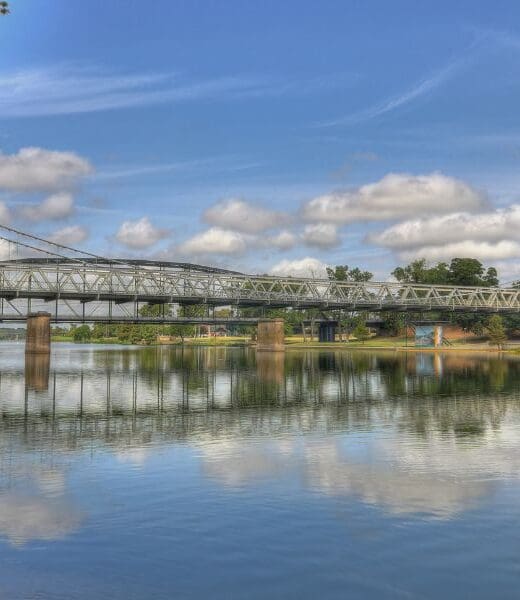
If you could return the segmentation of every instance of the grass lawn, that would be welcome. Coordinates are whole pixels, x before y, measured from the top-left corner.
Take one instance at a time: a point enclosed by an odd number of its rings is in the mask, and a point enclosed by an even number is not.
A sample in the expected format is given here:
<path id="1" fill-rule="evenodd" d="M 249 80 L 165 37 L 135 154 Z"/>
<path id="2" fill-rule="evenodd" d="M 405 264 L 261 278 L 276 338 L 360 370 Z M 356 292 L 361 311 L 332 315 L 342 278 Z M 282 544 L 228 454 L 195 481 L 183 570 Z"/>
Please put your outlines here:
<path id="1" fill-rule="evenodd" d="M 386 349 L 391 350 L 395 349 L 424 350 L 433 350 L 433 348 L 415 348 L 414 338 L 396 337 L 373 337 L 363 342 L 355 340 L 320 343 L 316 338 L 304 342 L 303 336 L 286 336 L 285 341 L 287 349 L 333 349 L 337 350 L 364 349 Z M 250 336 L 230 336 L 226 337 L 184 338 L 184 346 L 207 346 L 218 347 L 247 346 L 252 343 Z M 485 341 L 466 341 L 462 339 L 453 341 L 449 344 L 437 349 L 442 351 L 459 350 L 475 350 L 486 351 L 497 350 Z M 128 343 L 115 338 L 90 339 L 89 343 L 102 344 L 116 344 L 127 345 Z M 64 335 L 52 335 L 51 342 L 74 342 L 73 336 Z M 520 353 L 518 347 L 503 348 L 509 352 Z M 179 345 L 183 342 L 179 339 L 173 342 L 159 345 Z"/>
<path id="2" fill-rule="evenodd" d="M 251 341 L 250 336 L 229 336 L 223 337 L 213 337 L 191 338 L 186 338 L 184 342 L 187 345 L 214 346 L 241 346 L 248 345 Z"/>

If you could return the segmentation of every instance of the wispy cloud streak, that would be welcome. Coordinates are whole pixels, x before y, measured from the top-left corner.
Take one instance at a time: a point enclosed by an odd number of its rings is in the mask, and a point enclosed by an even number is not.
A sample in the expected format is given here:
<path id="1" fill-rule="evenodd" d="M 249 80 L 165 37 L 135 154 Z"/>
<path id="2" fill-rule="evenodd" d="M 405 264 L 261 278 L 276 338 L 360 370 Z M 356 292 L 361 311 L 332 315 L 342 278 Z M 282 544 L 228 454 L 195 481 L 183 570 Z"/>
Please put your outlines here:
<path id="1" fill-rule="evenodd" d="M 194 172 L 199 173 L 202 171 L 212 173 L 238 172 L 257 168 L 263 166 L 264 162 L 240 162 L 240 158 L 232 155 L 228 157 L 212 157 L 204 159 L 191 160 L 147 165 L 129 165 L 101 170 L 90 177 L 92 181 L 108 180 L 133 177 L 152 176 L 165 173 L 185 173 Z"/>
<path id="2" fill-rule="evenodd" d="M 138 74 L 123 75 L 67 66 L 56 68 L 24 70 L 13 73 L 0 74 L 0 117 L 31 117 L 94 112 L 99 111 L 211 98 L 216 99 L 251 94 L 270 93 L 270 83 L 258 79 L 243 77 L 224 77 L 186 83 L 174 74 L 154 73 L 148 75 Z"/>
<path id="3" fill-rule="evenodd" d="M 260 97 L 272 97 L 289 94 L 326 93 L 332 89 L 351 85 L 354 77 L 335 73 L 324 77 L 298 81 L 291 81 L 240 75 L 210 78 L 196 81 L 189 81 L 175 73 L 138 73 L 122 74 L 74 65 L 62 65 L 53 67 L 23 70 L 7 73 L 0 72 L 0 118 L 32 117 L 73 114 L 211 99 L 216 100 L 241 99 Z"/>
<path id="4" fill-rule="evenodd" d="M 455 60 L 439 70 L 417 82 L 400 94 L 387 98 L 382 101 L 367 108 L 336 119 L 319 123 L 319 126 L 351 125 L 367 121 L 393 111 L 418 99 L 427 96 L 452 78 L 466 63 L 468 59 L 464 58 Z"/>

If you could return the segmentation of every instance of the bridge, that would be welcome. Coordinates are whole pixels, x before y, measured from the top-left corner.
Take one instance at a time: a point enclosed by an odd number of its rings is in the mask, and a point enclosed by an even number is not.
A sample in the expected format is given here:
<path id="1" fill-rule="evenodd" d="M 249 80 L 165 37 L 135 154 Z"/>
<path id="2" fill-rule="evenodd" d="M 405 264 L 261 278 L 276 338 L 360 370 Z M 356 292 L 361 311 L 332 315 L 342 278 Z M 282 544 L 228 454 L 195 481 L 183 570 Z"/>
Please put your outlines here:
<path id="1" fill-rule="evenodd" d="M 35 312 L 44 312 L 55 322 L 152 323 L 258 323 L 262 318 L 242 317 L 236 309 L 251 307 L 302 309 L 314 308 L 323 311 L 438 311 L 496 313 L 514 313 L 520 311 L 520 289 L 498 287 L 473 287 L 385 282 L 349 282 L 315 278 L 278 277 L 246 274 L 227 270 L 185 263 L 144 260 L 110 259 L 65 246 L 1 225 L 3 230 L 11 233 L 11 237 L 0 237 L 18 250 L 22 248 L 26 256 L 17 256 L 0 262 L 0 321 L 25 321 Z M 206 309 L 204 317 L 181 317 L 170 306 L 204 305 Z M 140 309 L 143 305 L 161 305 L 163 309 L 158 317 L 145 317 Z M 232 314 L 229 318 L 215 317 L 215 307 L 232 307 Z"/>

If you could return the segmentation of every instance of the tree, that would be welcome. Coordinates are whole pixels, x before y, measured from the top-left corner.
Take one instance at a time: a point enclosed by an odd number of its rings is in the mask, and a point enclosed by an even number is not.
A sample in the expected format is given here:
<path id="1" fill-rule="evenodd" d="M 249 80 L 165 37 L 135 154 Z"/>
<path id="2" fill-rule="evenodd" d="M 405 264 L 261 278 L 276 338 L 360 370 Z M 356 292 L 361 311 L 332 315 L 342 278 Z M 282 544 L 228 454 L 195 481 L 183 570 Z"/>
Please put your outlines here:
<path id="1" fill-rule="evenodd" d="M 326 268 L 327 275 L 330 280 L 339 281 L 364 282 L 370 281 L 374 275 L 368 271 L 363 271 L 357 267 L 351 268 L 347 265 L 337 265 L 334 269 L 330 268 Z"/>
<path id="2" fill-rule="evenodd" d="M 506 331 L 504 325 L 502 317 L 499 315 L 493 315 L 488 320 L 486 328 L 487 332 L 490 342 L 498 347 L 498 349 L 501 349 L 504 341 L 507 339 Z"/>
<path id="3" fill-rule="evenodd" d="M 485 268 L 479 260 L 472 258 L 453 258 L 449 265 L 443 261 L 429 267 L 425 259 L 418 259 L 403 267 L 397 267 L 391 274 L 399 281 L 405 283 L 432 284 L 443 284 L 463 286 L 482 286 L 487 287 L 499 285 L 497 274 L 497 270 L 493 267 Z"/>
<path id="4" fill-rule="evenodd" d="M 483 280 L 486 284 L 486 285 L 490 287 L 494 287 L 499 286 L 498 273 L 495 267 L 489 267 L 484 275 Z"/>
<path id="5" fill-rule="evenodd" d="M 3 0 L 4 1 L 0 1 L 0 15 L 6 15 L 10 13 L 9 5 L 7 1 Z"/>
<path id="6" fill-rule="evenodd" d="M 450 264 L 447 283 L 454 285 L 469 286 L 479 286 L 482 282 L 482 277 L 484 273 L 484 268 L 481 262 L 476 259 L 470 258 L 453 258 Z"/>
<path id="7" fill-rule="evenodd" d="M 370 332 L 369 328 L 365 325 L 364 319 L 358 319 L 356 326 L 353 331 L 353 335 L 355 336 L 357 340 L 361 340 L 364 343 L 370 336 Z"/>
<path id="8" fill-rule="evenodd" d="M 91 330 L 88 325 L 84 324 L 74 329 L 73 338 L 75 342 L 88 342 L 91 338 Z"/>
<path id="9" fill-rule="evenodd" d="M 398 267 L 391 273 L 399 282 L 438 285 L 474 286 L 487 287 L 499 285 L 497 270 L 493 267 L 485 268 L 479 260 L 472 258 L 453 258 L 449 264 L 442 261 L 429 267 L 425 259 L 419 259 L 403 267 Z M 455 314 L 439 311 L 437 314 L 438 318 L 448 318 L 466 331 L 471 331 L 479 335 L 483 332 L 486 323 L 483 315 L 478 313 L 459 313 Z"/>
<path id="10" fill-rule="evenodd" d="M 143 317 L 159 318 L 163 316 L 172 316 L 172 308 L 170 304 L 145 304 L 139 308 L 139 315 Z"/>
<path id="11" fill-rule="evenodd" d="M 400 282 L 407 283 L 430 284 L 444 284 L 448 283 L 449 271 L 448 266 L 445 262 L 441 262 L 431 267 L 428 267 L 425 259 L 420 259 L 414 261 L 404 267 L 397 267 L 391 274 Z"/>
<path id="12" fill-rule="evenodd" d="M 393 336 L 397 336 L 401 334 L 405 328 L 407 319 L 404 313 L 389 311 L 384 311 L 379 314 L 383 322 L 382 328 L 388 335 Z"/>

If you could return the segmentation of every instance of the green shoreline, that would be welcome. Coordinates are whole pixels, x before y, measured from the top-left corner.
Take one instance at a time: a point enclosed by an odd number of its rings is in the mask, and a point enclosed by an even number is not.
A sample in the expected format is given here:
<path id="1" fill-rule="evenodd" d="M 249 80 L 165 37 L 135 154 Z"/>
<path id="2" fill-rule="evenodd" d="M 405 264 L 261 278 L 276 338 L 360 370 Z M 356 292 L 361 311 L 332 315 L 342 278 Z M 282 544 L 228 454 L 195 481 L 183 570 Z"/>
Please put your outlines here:
<path id="1" fill-rule="evenodd" d="M 369 351 L 412 352 L 461 352 L 520 353 L 520 344 L 515 344 L 514 347 L 497 348 L 484 343 L 469 343 L 446 345 L 437 348 L 421 347 L 416 347 L 401 340 L 397 341 L 385 340 L 381 344 L 371 340 L 365 343 L 349 342 L 298 342 L 290 341 L 285 344 L 285 350 L 323 350 L 346 351 L 354 350 Z M 199 340 L 191 339 L 185 342 L 160 343 L 147 345 L 147 347 L 168 347 L 172 346 L 221 348 L 226 347 L 256 347 L 256 343 L 246 339 L 236 339 L 216 338 L 213 342 L 203 338 Z M 127 346 L 132 344 L 128 342 L 124 342 L 117 339 L 109 339 L 105 338 L 84 342 L 99 345 L 116 345 Z M 53 336 L 50 342 L 63 343 L 76 343 L 80 344 L 83 342 L 74 342 L 73 337 L 63 336 Z"/>

